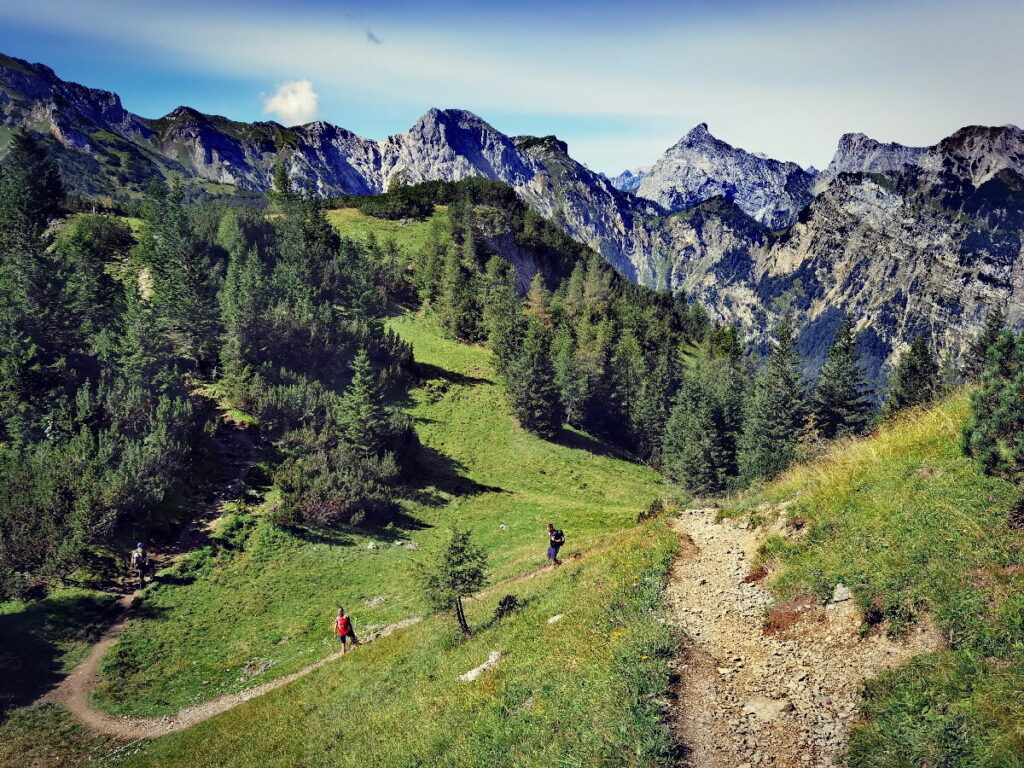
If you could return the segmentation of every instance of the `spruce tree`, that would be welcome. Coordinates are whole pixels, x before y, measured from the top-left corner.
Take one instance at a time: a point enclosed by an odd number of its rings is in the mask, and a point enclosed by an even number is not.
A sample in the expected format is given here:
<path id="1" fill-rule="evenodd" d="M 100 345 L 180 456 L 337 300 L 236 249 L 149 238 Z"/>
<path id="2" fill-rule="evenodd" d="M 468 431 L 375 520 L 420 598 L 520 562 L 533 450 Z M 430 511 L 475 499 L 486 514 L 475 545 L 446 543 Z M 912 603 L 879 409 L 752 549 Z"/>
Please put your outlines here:
<path id="1" fill-rule="evenodd" d="M 615 344 L 611 359 L 613 400 L 619 411 L 619 423 L 626 428 L 634 421 L 634 409 L 644 380 L 647 376 L 647 364 L 640 345 L 631 329 L 627 329 L 620 334 Z"/>
<path id="2" fill-rule="evenodd" d="M 894 372 L 892 382 L 883 409 L 883 418 L 887 419 L 902 410 L 932 402 L 940 392 L 940 366 L 923 338 L 917 337 L 913 341 L 909 349 L 902 354 Z"/>
<path id="3" fill-rule="evenodd" d="M 577 355 L 576 343 L 568 322 L 564 319 L 558 325 L 552 341 L 551 356 L 555 372 L 555 378 L 563 408 L 565 420 L 574 426 L 582 427 L 586 406 L 588 389 L 586 379 L 581 369 Z"/>
<path id="4" fill-rule="evenodd" d="M 850 315 L 845 313 L 820 373 L 813 397 L 813 413 L 816 426 L 822 437 L 829 439 L 862 433 L 870 423 L 872 407 L 870 396 L 872 391 L 860 363 L 860 356 L 856 349 L 856 337 Z"/>
<path id="5" fill-rule="evenodd" d="M 436 610 L 449 611 L 453 614 L 463 635 L 468 636 L 472 634 L 463 609 L 462 600 L 478 592 L 486 583 L 486 554 L 482 547 L 473 542 L 470 533 L 464 530 L 453 529 L 445 546 L 430 560 L 416 566 L 420 587 L 430 606 Z"/>
<path id="6" fill-rule="evenodd" d="M 988 311 L 982 330 L 970 345 L 965 356 L 964 365 L 964 371 L 968 379 L 973 382 L 979 381 L 987 366 L 987 354 L 990 347 L 998 341 L 1001 335 L 1006 328 L 1006 315 L 1000 306 L 994 306 Z"/>
<path id="7" fill-rule="evenodd" d="M 510 366 L 518 356 L 525 325 L 522 305 L 516 292 L 516 274 L 511 264 L 498 256 L 493 256 L 487 263 L 481 282 L 482 290 L 482 327 L 490 348 L 494 352 L 499 373 L 506 377 Z"/>
<path id="8" fill-rule="evenodd" d="M 389 431 L 389 421 L 382 391 L 366 349 L 359 349 L 351 364 L 352 378 L 341 399 L 336 417 L 342 437 L 350 444 L 366 454 L 379 453 L 384 449 Z"/>
<path id="9" fill-rule="evenodd" d="M 550 335 L 536 317 L 529 317 L 519 357 L 508 379 L 508 390 L 513 413 L 524 428 L 544 438 L 549 439 L 556 437 L 561 429 L 563 408 L 550 355 Z"/>
<path id="10" fill-rule="evenodd" d="M 669 479 L 683 486 L 691 493 L 701 495 L 714 494 L 722 489 L 724 477 L 720 435 L 716 422 L 712 395 L 699 380 L 685 380 L 679 392 L 667 422 L 664 436 L 663 459 L 664 472 Z"/>
<path id="11" fill-rule="evenodd" d="M 786 315 L 776 329 L 774 346 L 756 376 L 746 411 L 739 458 L 741 475 L 748 481 L 772 477 L 786 468 L 792 461 L 806 415 L 806 397 L 791 319 Z"/>
<path id="12" fill-rule="evenodd" d="M 542 276 L 539 272 L 532 279 L 526 297 L 526 313 L 538 319 L 545 330 L 552 330 L 553 322 L 551 311 L 551 295 Z"/>
<path id="13" fill-rule="evenodd" d="M 664 354 L 659 359 L 650 375 L 644 377 L 634 403 L 631 416 L 631 428 L 636 437 L 637 453 L 641 459 L 657 464 L 661 463 L 663 437 L 669 416 L 674 387 L 672 366 L 668 355 Z"/>
<path id="14" fill-rule="evenodd" d="M 58 171 L 41 142 L 21 127 L 12 134 L 7 154 L 0 165 L 0 252 L 32 248 L 37 244 L 49 222 L 59 214 L 64 201 L 64 188 Z"/>
<path id="15" fill-rule="evenodd" d="M 973 393 L 971 399 L 972 418 L 963 434 L 963 447 L 966 454 L 976 458 L 984 472 L 1017 480 L 1024 476 L 1024 381 L 1024 335 L 1004 331 L 986 350 L 988 364 L 982 376 L 980 388 Z"/>
<path id="16" fill-rule="evenodd" d="M 438 322 L 456 339 L 464 341 L 476 341 L 479 337 L 479 311 L 475 286 L 474 273 L 468 268 L 456 249 L 450 247 L 445 256 L 440 289 L 436 304 Z"/>

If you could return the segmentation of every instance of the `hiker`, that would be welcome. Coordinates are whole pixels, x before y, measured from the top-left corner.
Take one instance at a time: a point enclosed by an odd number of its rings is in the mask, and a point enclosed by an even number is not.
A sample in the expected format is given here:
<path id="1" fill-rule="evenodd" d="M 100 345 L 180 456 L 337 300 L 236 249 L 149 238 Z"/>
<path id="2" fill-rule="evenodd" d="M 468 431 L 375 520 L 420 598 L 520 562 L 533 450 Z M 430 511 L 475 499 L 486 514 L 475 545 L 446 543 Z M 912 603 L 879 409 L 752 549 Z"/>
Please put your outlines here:
<path id="1" fill-rule="evenodd" d="M 555 528 L 550 522 L 547 526 L 547 530 L 549 538 L 549 547 L 547 551 L 547 557 L 554 566 L 560 566 L 561 562 L 558 558 L 559 549 L 565 544 L 565 537 L 563 531 Z"/>
<path id="2" fill-rule="evenodd" d="M 138 577 L 140 590 L 144 588 L 145 584 L 145 578 L 149 564 L 149 556 L 147 551 L 143 542 L 138 542 L 136 548 L 130 553 L 130 566 L 136 573 Z"/>
<path id="3" fill-rule="evenodd" d="M 347 616 L 343 608 L 339 607 L 337 617 L 335 623 L 335 632 L 342 646 L 342 654 L 347 653 L 348 645 L 357 646 L 359 642 L 355 634 L 350 617 Z"/>

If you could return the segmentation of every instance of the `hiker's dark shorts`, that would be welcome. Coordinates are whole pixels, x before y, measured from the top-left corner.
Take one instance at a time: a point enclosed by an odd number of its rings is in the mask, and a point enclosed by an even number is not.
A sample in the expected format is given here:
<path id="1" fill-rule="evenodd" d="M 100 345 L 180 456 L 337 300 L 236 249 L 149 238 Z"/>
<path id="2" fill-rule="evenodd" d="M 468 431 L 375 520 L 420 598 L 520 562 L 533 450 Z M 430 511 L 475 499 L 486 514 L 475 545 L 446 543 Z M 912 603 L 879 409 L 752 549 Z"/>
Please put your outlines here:
<path id="1" fill-rule="evenodd" d="M 558 557 L 559 549 L 558 547 L 550 546 L 547 551 L 547 557 L 550 559 L 555 559 Z"/>
<path id="2" fill-rule="evenodd" d="M 347 640 L 354 645 L 355 641 L 355 637 L 353 633 L 349 633 L 344 635 L 338 635 L 338 639 L 340 643 L 344 644 Z"/>

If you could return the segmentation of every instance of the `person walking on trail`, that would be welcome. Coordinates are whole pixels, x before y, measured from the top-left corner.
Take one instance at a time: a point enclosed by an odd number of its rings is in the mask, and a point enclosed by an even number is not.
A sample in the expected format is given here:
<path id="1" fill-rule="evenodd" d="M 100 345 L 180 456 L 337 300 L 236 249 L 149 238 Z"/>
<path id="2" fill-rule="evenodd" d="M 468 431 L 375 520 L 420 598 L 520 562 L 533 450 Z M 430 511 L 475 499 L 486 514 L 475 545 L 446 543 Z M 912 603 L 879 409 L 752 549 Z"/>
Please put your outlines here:
<path id="1" fill-rule="evenodd" d="M 138 542 L 136 548 L 130 553 L 130 565 L 132 570 L 136 573 L 140 590 L 145 587 L 145 578 L 149 565 L 149 555 L 143 542 Z"/>
<path id="2" fill-rule="evenodd" d="M 348 647 L 350 643 L 353 647 L 360 644 L 355 634 L 350 617 L 347 616 L 343 608 L 339 608 L 335 623 L 335 632 L 341 644 L 343 654 L 347 653 Z"/>
<path id="3" fill-rule="evenodd" d="M 547 551 L 547 557 L 554 566 L 561 566 L 561 561 L 558 557 L 559 551 L 565 542 L 565 537 L 563 531 L 555 528 L 550 522 L 547 526 L 547 530 L 549 538 L 549 547 Z"/>

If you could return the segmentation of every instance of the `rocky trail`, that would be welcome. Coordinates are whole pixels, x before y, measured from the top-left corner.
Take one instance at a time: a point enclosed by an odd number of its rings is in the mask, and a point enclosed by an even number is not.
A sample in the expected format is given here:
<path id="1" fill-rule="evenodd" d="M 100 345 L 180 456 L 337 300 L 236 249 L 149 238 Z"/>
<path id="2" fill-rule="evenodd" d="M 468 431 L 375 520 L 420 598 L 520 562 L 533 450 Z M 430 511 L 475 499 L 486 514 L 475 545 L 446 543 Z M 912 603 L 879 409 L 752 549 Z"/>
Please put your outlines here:
<path id="1" fill-rule="evenodd" d="M 679 662 L 675 731 L 684 749 L 683 768 L 752 768 L 756 766 L 831 766 L 842 757 L 849 728 L 856 721 L 860 687 L 865 681 L 916 656 L 942 647 L 941 635 L 926 624 L 913 628 L 906 638 L 893 640 L 877 630 L 861 636 L 862 618 L 847 590 L 839 589 L 835 600 L 823 605 L 809 596 L 773 607 L 774 599 L 751 571 L 752 558 L 769 531 L 746 528 L 742 521 L 716 522 L 716 509 L 686 509 L 673 523 L 683 542 L 665 598 L 673 622 L 685 634 L 685 653 Z"/>

